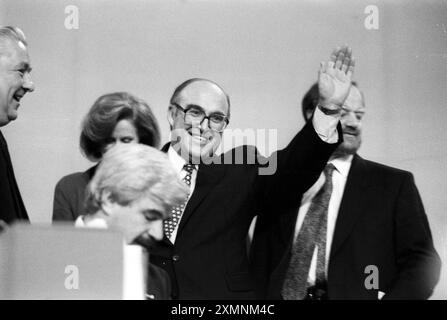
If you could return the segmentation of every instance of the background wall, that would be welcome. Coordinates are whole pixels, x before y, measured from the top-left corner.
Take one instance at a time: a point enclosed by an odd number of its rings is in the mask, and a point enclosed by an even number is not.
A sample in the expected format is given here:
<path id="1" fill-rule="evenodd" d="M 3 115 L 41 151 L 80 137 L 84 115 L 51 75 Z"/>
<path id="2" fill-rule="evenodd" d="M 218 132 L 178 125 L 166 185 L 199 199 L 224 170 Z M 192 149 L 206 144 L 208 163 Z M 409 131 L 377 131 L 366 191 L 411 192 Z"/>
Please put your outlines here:
<path id="1" fill-rule="evenodd" d="M 169 138 L 166 111 L 170 96 L 176 85 L 190 77 L 203 77 L 213 79 L 224 87 L 232 98 L 231 128 L 278 129 L 278 148 L 284 147 L 303 123 L 299 107 L 301 97 L 316 78 L 319 61 L 326 59 L 335 45 L 347 43 L 352 47 L 358 62 L 355 77 L 366 96 L 367 115 L 364 119 L 364 143 L 359 153 L 366 158 L 413 171 L 428 214 L 436 246 L 445 263 L 447 259 L 447 217 L 444 213 L 447 203 L 445 193 L 447 177 L 447 133 L 445 129 L 447 118 L 446 86 L 447 82 L 447 4 L 442 0 L 417 3 L 410 1 L 266 1 L 193 1 L 155 0 L 151 1 L 23 0 L 0 0 L 0 25 L 19 25 L 27 34 L 36 90 L 22 101 L 19 120 L 1 129 L 8 141 L 21 191 L 32 222 L 48 223 L 51 218 L 54 186 L 61 177 L 75 171 L 83 171 L 91 165 L 79 152 L 78 141 L 81 120 L 98 95 L 118 90 L 129 91 L 149 102 L 160 122 L 164 142 Z M 367 5 L 376 5 L 379 10 L 379 27 L 376 31 L 365 28 L 364 22 L 368 15 L 364 12 Z M 75 5 L 79 10 L 79 29 L 67 29 L 64 23 L 68 14 L 64 12 L 67 5 Z M 445 266 L 443 274 L 433 298 L 447 299 L 447 274 Z"/>

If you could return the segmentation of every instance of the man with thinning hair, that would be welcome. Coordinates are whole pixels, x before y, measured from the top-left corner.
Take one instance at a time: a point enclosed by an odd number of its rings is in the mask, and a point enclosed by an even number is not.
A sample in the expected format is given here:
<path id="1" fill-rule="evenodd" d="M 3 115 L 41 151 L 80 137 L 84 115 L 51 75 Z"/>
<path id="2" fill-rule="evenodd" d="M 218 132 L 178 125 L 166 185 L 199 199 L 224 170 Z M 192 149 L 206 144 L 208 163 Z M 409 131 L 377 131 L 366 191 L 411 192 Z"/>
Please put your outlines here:
<path id="1" fill-rule="evenodd" d="M 34 90 L 34 85 L 30 77 L 31 69 L 26 40 L 23 32 L 19 28 L 7 26 L 9 27 L 0 27 L 0 127 L 5 126 L 17 118 L 21 100 L 25 94 Z M 6 140 L 0 130 L 0 221 L 2 220 L 8 224 L 18 219 L 25 220 L 29 219 L 17 185 Z"/>
<path id="2" fill-rule="evenodd" d="M 107 228 L 115 230 L 122 234 L 127 244 L 142 244 L 151 254 L 151 248 L 155 242 L 163 238 L 163 228 L 162 221 L 170 216 L 172 207 L 181 204 L 186 197 L 187 187 L 181 182 L 166 155 L 157 149 L 141 144 L 122 144 L 111 148 L 104 156 L 87 188 L 86 203 L 86 215 L 78 216 L 75 225 L 78 227 Z M 164 271 L 151 264 L 149 255 L 148 268 L 148 280 L 146 290 L 146 297 L 153 299 L 169 299 L 171 290 L 169 277 Z M 131 248 L 126 245 L 125 250 Z"/>

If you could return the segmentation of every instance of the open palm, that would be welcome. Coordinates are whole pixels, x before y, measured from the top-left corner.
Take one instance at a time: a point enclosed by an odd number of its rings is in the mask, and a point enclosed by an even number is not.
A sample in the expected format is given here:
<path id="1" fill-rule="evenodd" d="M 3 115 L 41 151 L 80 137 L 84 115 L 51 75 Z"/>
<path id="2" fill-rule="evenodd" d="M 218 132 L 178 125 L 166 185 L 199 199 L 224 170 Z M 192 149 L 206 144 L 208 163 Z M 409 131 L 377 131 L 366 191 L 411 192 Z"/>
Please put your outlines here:
<path id="1" fill-rule="evenodd" d="M 352 57 L 352 52 L 350 48 L 345 46 L 345 47 L 339 47 L 334 50 L 328 62 L 322 62 L 320 66 L 318 83 L 320 95 L 320 103 L 321 103 L 330 108 L 341 108 L 341 107 L 349 92 L 355 63 Z"/>

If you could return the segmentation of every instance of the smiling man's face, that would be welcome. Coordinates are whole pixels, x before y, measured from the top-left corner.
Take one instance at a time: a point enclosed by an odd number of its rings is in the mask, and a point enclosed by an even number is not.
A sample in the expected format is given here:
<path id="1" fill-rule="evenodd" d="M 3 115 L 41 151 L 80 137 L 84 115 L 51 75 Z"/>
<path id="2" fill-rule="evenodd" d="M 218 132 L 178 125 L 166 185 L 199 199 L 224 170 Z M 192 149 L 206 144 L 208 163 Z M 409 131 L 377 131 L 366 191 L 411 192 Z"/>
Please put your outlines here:
<path id="1" fill-rule="evenodd" d="M 361 93 L 358 88 L 352 85 L 348 96 L 343 106 L 341 117 L 341 124 L 343 132 L 343 142 L 337 149 L 334 154 L 336 156 L 343 156 L 355 154 L 360 147 L 362 139 L 361 137 L 362 129 L 362 119 L 365 112 L 365 108 L 362 94 Z"/>
<path id="2" fill-rule="evenodd" d="M 18 109 L 20 105 L 20 101 L 27 92 L 32 92 L 34 89 L 34 85 L 30 77 L 30 71 L 31 71 L 29 55 L 26 46 L 21 42 L 15 42 L 11 40 L 1 40 L 0 47 L 0 127 L 3 126 L 16 119 L 18 115 Z"/>
<path id="3" fill-rule="evenodd" d="M 203 159 L 212 156 L 220 144 L 222 133 L 209 128 L 209 119 L 204 119 L 201 124 L 193 124 L 185 121 L 185 112 L 174 106 L 170 106 L 168 113 L 168 119 L 172 127 L 171 136 L 171 144 L 176 151 L 187 161 L 196 161 L 200 158 Z M 207 116 L 214 114 L 228 115 L 229 108 L 226 95 L 217 85 L 205 80 L 199 80 L 190 84 L 181 91 L 174 101 L 177 105 L 186 110 L 190 108 L 195 108 L 203 110 Z"/>

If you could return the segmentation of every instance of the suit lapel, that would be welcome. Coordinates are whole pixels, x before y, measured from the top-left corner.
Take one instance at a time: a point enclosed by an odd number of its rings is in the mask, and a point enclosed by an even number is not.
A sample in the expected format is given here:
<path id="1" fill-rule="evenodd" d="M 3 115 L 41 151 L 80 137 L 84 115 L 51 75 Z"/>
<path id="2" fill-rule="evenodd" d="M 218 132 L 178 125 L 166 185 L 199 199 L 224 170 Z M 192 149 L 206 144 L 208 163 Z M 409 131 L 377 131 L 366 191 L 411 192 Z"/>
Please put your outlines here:
<path id="1" fill-rule="evenodd" d="M 352 231 L 357 221 L 364 211 L 366 190 L 368 187 L 368 179 L 366 162 L 362 158 L 357 155 L 355 155 L 349 172 L 338 215 L 335 228 L 332 245 L 330 256 L 330 259 L 332 259 L 345 241 Z"/>
<path id="2" fill-rule="evenodd" d="M 180 235 L 187 222 L 193 213 L 197 211 L 196 209 L 213 188 L 221 181 L 225 173 L 227 165 L 217 164 L 209 164 L 207 165 L 201 164 L 198 169 L 196 181 L 195 186 L 193 193 L 188 202 L 184 212 L 181 219 L 178 231 L 178 235 Z"/>
<path id="3" fill-rule="evenodd" d="M 6 167 L 7 165 L 8 169 L 12 168 L 11 158 L 10 157 L 8 149 L 7 143 L 1 131 L 0 132 L 0 150 L 3 154 L 3 158 L 5 159 Z"/>
<path id="4" fill-rule="evenodd" d="M 225 173 L 227 165 L 217 164 L 212 163 L 207 165 L 203 164 L 199 165 L 194 191 L 188 202 L 180 222 L 177 234 L 177 238 L 180 238 L 182 230 L 191 216 L 196 210 L 196 209 L 208 194 L 218 183 L 223 177 Z M 161 151 L 167 153 L 171 143 L 167 143 L 162 147 Z M 172 244 L 165 234 L 163 241 L 167 244 L 170 244 L 172 247 Z M 222 163 L 222 161 L 216 161 L 216 163 Z"/>

